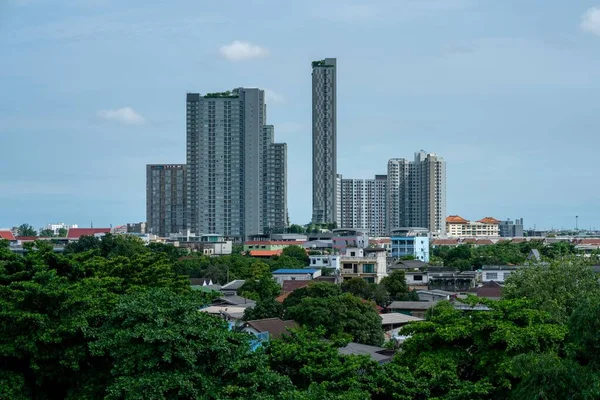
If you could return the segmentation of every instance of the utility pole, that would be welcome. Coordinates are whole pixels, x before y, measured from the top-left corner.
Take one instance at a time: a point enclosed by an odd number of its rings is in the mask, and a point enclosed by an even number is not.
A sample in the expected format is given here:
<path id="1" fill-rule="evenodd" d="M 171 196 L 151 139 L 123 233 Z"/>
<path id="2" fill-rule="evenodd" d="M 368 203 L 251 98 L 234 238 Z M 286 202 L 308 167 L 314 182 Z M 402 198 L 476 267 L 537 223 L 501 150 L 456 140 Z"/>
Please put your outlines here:
<path id="1" fill-rule="evenodd" d="M 575 230 L 578 231 L 578 215 L 576 215 L 575 219 L 576 217 L 576 226 Z"/>

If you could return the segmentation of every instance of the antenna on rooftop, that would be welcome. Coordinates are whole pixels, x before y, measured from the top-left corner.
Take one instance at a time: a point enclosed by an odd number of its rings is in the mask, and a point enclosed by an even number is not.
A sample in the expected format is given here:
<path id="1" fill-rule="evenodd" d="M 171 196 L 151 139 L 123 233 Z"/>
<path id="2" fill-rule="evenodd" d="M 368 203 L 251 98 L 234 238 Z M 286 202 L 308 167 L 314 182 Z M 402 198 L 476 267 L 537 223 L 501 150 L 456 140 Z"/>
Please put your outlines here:
<path id="1" fill-rule="evenodd" d="M 90 228 L 93 228 L 93 221 L 91 221 L 90 226 Z"/>

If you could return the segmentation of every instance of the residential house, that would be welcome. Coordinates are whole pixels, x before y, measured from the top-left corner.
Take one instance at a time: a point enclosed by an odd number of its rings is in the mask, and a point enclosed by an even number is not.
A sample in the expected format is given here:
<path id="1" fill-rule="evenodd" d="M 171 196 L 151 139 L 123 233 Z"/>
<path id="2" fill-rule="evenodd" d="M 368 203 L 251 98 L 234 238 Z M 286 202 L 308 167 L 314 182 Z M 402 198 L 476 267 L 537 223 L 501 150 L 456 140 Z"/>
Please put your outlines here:
<path id="1" fill-rule="evenodd" d="M 429 265 L 419 260 L 400 260 L 388 266 L 388 274 L 396 270 L 402 270 L 405 274 L 406 281 L 410 289 L 428 289 L 429 279 L 428 271 Z"/>
<path id="2" fill-rule="evenodd" d="M 472 271 L 460 271 L 452 269 L 448 269 L 439 267 L 430 267 L 428 271 L 428 283 L 429 289 L 438 289 L 446 291 L 467 291 L 476 286 L 476 272 Z"/>
<path id="3" fill-rule="evenodd" d="M 220 291 L 226 296 L 237 295 L 239 291 L 244 284 L 246 280 L 234 280 L 221 287 Z"/>
<path id="4" fill-rule="evenodd" d="M 192 234 L 188 230 L 185 235 L 174 234 L 169 236 L 166 243 L 172 243 L 175 247 L 186 248 L 193 252 L 198 252 L 208 256 L 213 256 L 230 255 L 232 252 L 232 241 L 227 239 L 225 236 L 217 234 L 202 234 L 198 235 Z"/>
<path id="5" fill-rule="evenodd" d="M 391 230 L 391 256 L 396 259 L 404 257 L 413 257 L 418 260 L 425 262 L 429 262 L 429 232 L 426 228 L 410 227 L 405 228 L 396 228 Z"/>
<path id="6" fill-rule="evenodd" d="M 476 293 L 477 297 L 488 298 L 486 299 L 497 300 L 501 299 L 503 286 L 495 281 L 488 281 L 481 286 L 476 289 Z"/>
<path id="7" fill-rule="evenodd" d="M 312 268 L 329 268 L 339 270 L 340 266 L 340 255 L 309 255 L 309 266 Z"/>
<path id="8" fill-rule="evenodd" d="M 79 240 L 83 236 L 92 236 L 99 237 L 103 236 L 108 233 L 111 233 L 111 228 L 69 228 L 67 235 L 67 239 L 70 241 L 75 241 Z"/>
<path id="9" fill-rule="evenodd" d="M 390 312 L 399 313 L 411 316 L 420 318 L 424 318 L 427 311 L 428 310 L 437 304 L 437 301 L 393 301 L 387 308 Z"/>
<path id="10" fill-rule="evenodd" d="M 271 339 L 278 339 L 285 334 L 289 334 L 289 330 L 298 327 L 298 324 L 293 320 L 282 320 L 279 318 L 268 318 L 264 319 L 247 321 L 243 324 L 242 331 L 256 336 L 262 342 L 267 342 Z"/>
<path id="11" fill-rule="evenodd" d="M 378 248 L 347 248 L 344 255 L 341 256 L 340 261 L 341 266 L 340 273 L 342 280 L 348 280 L 354 278 L 360 278 L 364 279 L 369 283 L 380 283 L 383 278 L 387 275 L 387 270 L 386 253 L 384 249 Z"/>
<path id="12" fill-rule="evenodd" d="M 418 290 L 417 292 L 420 301 L 434 301 L 434 302 L 446 300 L 452 300 L 457 298 L 457 293 L 441 290 L 433 289 L 435 290 Z"/>
<path id="13" fill-rule="evenodd" d="M 334 252 L 333 251 L 333 240 L 329 239 L 330 240 L 313 240 L 305 242 L 302 246 L 305 249 L 309 251 Z"/>
<path id="14" fill-rule="evenodd" d="M 392 242 L 391 238 L 387 237 L 381 237 L 377 238 L 370 238 L 369 241 L 369 246 L 371 247 L 384 248 L 386 251 L 386 256 L 391 258 L 392 254 L 392 245 L 391 247 Z"/>
<path id="15" fill-rule="evenodd" d="M 281 251 L 289 246 L 302 246 L 306 241 L 278 240 L 280 241 L 270 240 L 261 240 L 257 241 L 246 241 L 243 246 L 245 252 L 253 250 Z"/>
<path id="16" fill-rule="evenodd" d="M 518 266 L 505 266 L 492 265 L 488 266 L 483 266 L 481 269 L 481 282 L 486 283 L 492 281 L 503 284 L 508 276 L 515 271 L 522 267 Z"/>
<path id="17" fill-rule="evenodd" d="M 388 313 L 386 314 L 380 314 L 382 322 L 382 329 L 384 330 L 386 339 L 390 340 L 389 339 L 393 337 L 398 335 L 401 328 L 410 323 L 423 321 L 425 319 L 401 313 Z"/>
<path id="18" fill-rule="evenodd" d="M 394 351 L 386 349 L 381 347 L 362 344 L 351 342 L 346 345 L 338 350 L 340 354 L 345 355 L 367 355 L 373 360 L 380 364 L 383 364 L 389 362 L 393 359 Z"/>
<path id="19" fill-rule="evenodd" d="M 15 241 L 16 239 L 12 231 L 8 229 L 4 229 L 0 230 L 0 240 L 4 239 L 5 240 L 11 241 Z"/>
<path id="20" fill-rule="evenodd" d="M 342 253 L 348 248 L 365 248 L 369 246 L 369 238 L 367 230 L 355 229 L 333 229 L 332 234 L 333 248 L 336 249 Z"/>
<path id="21" fill-rule="evenodd" d="M 305 269 L 279 269 L 272 272 L 273 278 L 282 286 L 284 281 L 289 280 L 309 281 L 314 279 L 321 275 L 321 269 L 303 268 Z"/>

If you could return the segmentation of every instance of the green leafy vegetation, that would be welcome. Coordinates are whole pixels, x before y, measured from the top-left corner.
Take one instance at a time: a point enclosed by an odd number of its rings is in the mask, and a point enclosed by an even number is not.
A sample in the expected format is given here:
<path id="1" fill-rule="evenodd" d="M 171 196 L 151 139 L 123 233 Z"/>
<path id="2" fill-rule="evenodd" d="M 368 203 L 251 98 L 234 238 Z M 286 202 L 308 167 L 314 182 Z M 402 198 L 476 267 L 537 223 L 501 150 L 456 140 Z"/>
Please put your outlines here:
<path id="1" fill-rule="evenodd" d="M 380 319 L 369 297 L 373 287 L 353 280 L 339 286 L 318 281 L 291 293 L 282 304 L 274 300 L 277 291 L 267 278 L 278 260 L 259 261 L 239 255 L 204 260 L 203 256 L 185 257 L 174 247 L 157 244 L 146 246 L 135 238 L 107 235 L 103 239 L 85 238 L 60 255 L 45 240 L 27 244 L 24 256 L 12 252 L 5 240 L 0 245 L 0 399 L 356 399 L 438 399 L 600 399 L 600 302 L 598 278 L 584 261 L 574 258 L 556 258 L 550 265 L 527 267 L 513 274 L 507 281 L 504 300 L 496 301 L 468 298 L 465 304 L 488 306 L 488 311 L 461 311 L 448 302 L 441 302 L 427 312 L 426 321 L 405 326 L 400 333 L 409 336 L 391 362 L 381 365 L 367 355 L 343 355 L 337 350 L 352 341 L 380 345 L 383 341 Z M 242 291 L 258 298 L 257 306 L 246 313 L 247 320 L 269 317 L 294 318 L 302 327 L 257 348 L 253 347 L 254 336 L 229 328 L 224 320 L 197 311 L 212 300 L 212 294 L 191 290 L 185 270 L 244 276 L 247 282 Z M 394 274 L 377 287 L 397 299 L 408 294 L 401 274 Z M 299 262 L 290 254 L 284 262 Z"/>

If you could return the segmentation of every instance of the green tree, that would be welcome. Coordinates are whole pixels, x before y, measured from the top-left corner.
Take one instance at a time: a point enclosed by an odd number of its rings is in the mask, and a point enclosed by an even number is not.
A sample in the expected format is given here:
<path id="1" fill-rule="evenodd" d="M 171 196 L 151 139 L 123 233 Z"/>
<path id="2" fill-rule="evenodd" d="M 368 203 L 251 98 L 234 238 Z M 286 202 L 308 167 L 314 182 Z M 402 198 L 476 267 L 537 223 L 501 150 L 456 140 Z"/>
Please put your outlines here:
<path id="1" fill-rule="evenodd" d="M 342 294 L 340 286 L 325 282 L 310 282 L 307 286 L 293 291 L 284 301 L 284 308 L 289 308 L 299 304 L 305 298 L 311 297 L 324 298 L 336 297 Z"/>
<path id="2" fill-rule="evenodd" d="M 270 318 L 283 318 L 284 314 L 284 309 L 283 304 L 279 302 L 272 298 L 267 298 L 263 300 L 259 300 L 253 308 L 246 308 L 243 318 L 245 321 L 261 319 Z"/>
<path id="3" fill-rule="evenodd" d="M 344 333 L 351 335 L 356 342 L 373 345 L 381 345 L 384 340 L 380 317 L 377 313 L 374 304 L 347 293 L 331 297 L 305 297 L 296 305 L 286 308 L 285 314 L 286 318 L 293 319 L 302 325 L 312 328 L 324 327 L 328 337 Z"/>
<path id="4" fill-rule="evenodd" d="M 351 278 L 353 279 L 345 280 L 341 285 L 341 290 L 344 292 L 350 293 L 356 296 L 363 298 L 368 298 L 369 293 L 369 285 L 364 279 L 360 278 Z"/>
<path id="5" fill-rule="evenodd" d="M 317 391 L 327 398 L 327 396 L 343 396 L 348 393 L 360 393 L 363 397 L 358 398 L 370 398 L 370 394 L 376 391 L 375 381 L 380 369 L 377 363 L 366 356 L 348 356 L 340 354 L 338 349 L 345 346 L 350 339 L 346 334 L 333 337 L 329 340 L 322 340 L 326 332 L 322 329 L 311 330 L 303 328 L 295 330 L 276 341 L 271 342 L 267 349 L 270 365 L 273 370 L 289 377 L 297 388 L 304 391 L 302 397 L 312 392 Z"/>
<path id="6" fill-rule="evenodd" d="M 37 236 L 37 231 L 30 225 L 25 223 L 21 225 L 20 225 L 17 230 L 17 235 L 20 236 L 25 236 L 30 237 Z"/>
<path id="7" fill-rule="evenodd" d="M 502 399 L 508 397 L 511 387 L 519 381 L 514 376 L 512 361 L 514 357 L 531 352 L 557 354 L 565 340 L 567 328 L 557 323 L 550 314 L 536 307 L 533 303 L 522 300 L 510 300 L 492 301 L 479 299 L 472 296 L 464 303 L 471 305 L 483 302 L 491 311 L 459 311 L 449 302 L 441 302 L 428 312 L 427 321 L 411 324 L 402 329 L 402 334 L 411 336 L 403 344 L 401 355 L 395 361 L 399 366 L 411 368 L 415 377 L 426 382 L 430 398 L 459 399 Z"/>
<path id="8" fill-rule="evenodd" d="M 54 231 L 50 229 L 44 229 L 40 231 L 39 234 L 40 237 L 54 237 Z"/>
<path id="9" fill-rule="evenodd" d="M 105 392 L 108 399 L 219 398 L 259 399 L 279 397 L 279 393 L 292 389 L 288 379 L 269 371 L 266 358 L 262 352 L 251 352 L 247 334 L 228 331 L 224 321 L 197 311 L 202 301 L 194 297 L 195 292 L 182 296 L 161 288 L 133 293 L 122 297 L 104 325 L 93 332 L 94 341 L 90 345 L 91 353 L 98 357 L 109 357 L 111 365 L 110 373 Z"/>
<path id="10" fill-rule="evenodd" d="M 287 229 L 288 233 L 298 234 L 302 234 L 305 233 L 305 228 L 300 225 L 295 224 L 291 224 Z"/>
<path id="11" fill-rule="evenodd" d="M 68 233 L 68 230 L 65 228 L 59 228 L 58 232 L 57 237 L 66 237 Z"/>
<path id="12" fill-rule="evenodd" d="M 309 265 L 309 258 L 307 254 L 305 249 L 300 246 L 295 245 L 291 245 L 284 248 L 282 252 L 282 256 L 287 256 L 293 258 L 297 260 L 300 266 L 305 267 Z"/>
<path id="13" fill-rule="evenodd" d="M 389 276 L 382 278 L 381 285 L 386 288 L 392 299 L 400 301 L 413 300 L 416 293 L 409 290 L 406 280 L 404 271 L 400 270 L 395 270 Z"/>
<path id="14" fill-rule="evenodd" d="M 598 278 L 589 265 L 579 258 L 563 258 L 552 262 L 548 265 L 536 265 L 519 269 L 513 273 L 507 278 L 503 292 L 503 298 L 512 299 L 526 298 L 542 310 L 548 311 L 558 320 L 563 322 L 567 321 L 574 310 L 583 301 L 600 296 L 600 285 Z"/>

